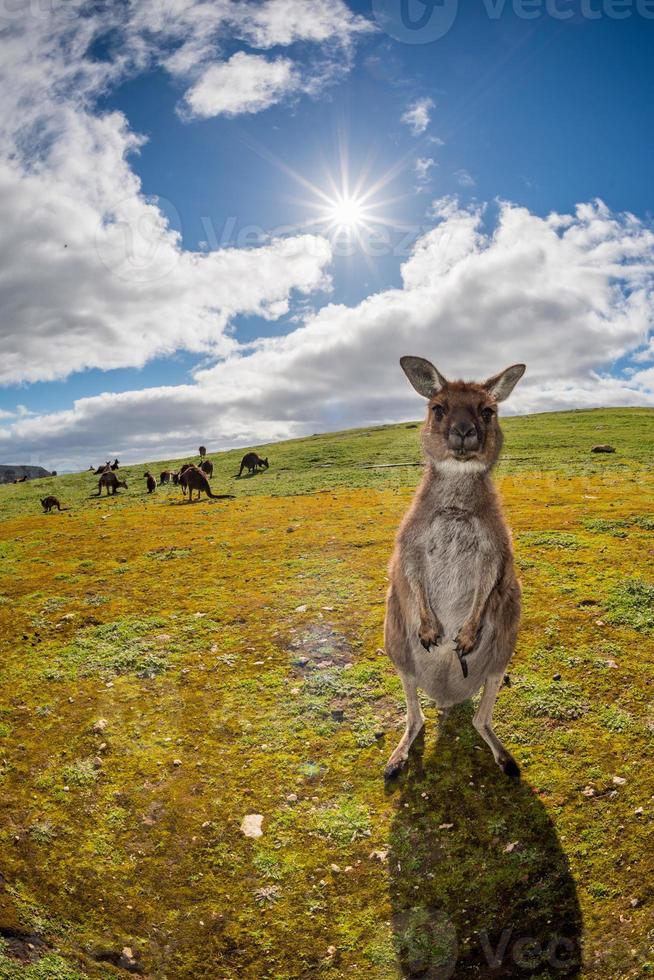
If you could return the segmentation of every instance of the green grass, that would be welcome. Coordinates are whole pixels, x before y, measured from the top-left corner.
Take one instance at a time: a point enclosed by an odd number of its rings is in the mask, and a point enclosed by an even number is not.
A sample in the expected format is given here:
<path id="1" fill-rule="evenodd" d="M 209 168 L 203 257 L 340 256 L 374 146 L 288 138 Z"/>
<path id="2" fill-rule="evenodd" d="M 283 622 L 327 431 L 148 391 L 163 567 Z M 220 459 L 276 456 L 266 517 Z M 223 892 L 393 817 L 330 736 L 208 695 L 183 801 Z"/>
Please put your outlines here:
<path id="1" fill-rule="evenodd" d="M 504 975 L 633 980 L 654 973 L 651 932 L 654 861 L 654 650 L 652 646 L 654 412 L 633 408 L 507 418 L 504 456 L 496 477 L 514 533 L 524 612 L 517 650 L 495 712 L 496 730 L 522 765 L 522 784 L 507 783 L 471 725 L 472 705 L 459 706 L 444 720 L 423 697 L 427 726 L 398 785 L 386 789 L 380 773 L 405 724 L 401 685 L 381 647 L 387 568 L 395 532 L 420 475 L 419 431 L 413 423 L 334 433 L 259 448 L 272 465 L 252 478 L 234 479 L 242 452 L 214 453 L 214 491 L 234 492 L 234 501 L 185 505 L 179 488 L 165 487 L 148 497 L 141 473 L 179 464 L 179 460 L 125 467 L 130 488 L 112 499 L 92 497 L 97 480 L 80 473 L 0 489 L 0 980 L 106 980 L 126 974 L 116 963 L 127 945 L 148 977 L 252 980 L 388 980 L 441 968 L 460 978 L 489 976 L 487 953 L 505 944 Z M 583 966 L 553 972 L 548 951 L 558 938 L 583 947 Z M 247 839 L 239 828 L 246 814 L 263 815 L 263 836 Z M 54 492 L 71 510 L 44 516 L 37 499 Z M 599 441 L 616 445 L 615 456 L 592 455 Z M 22 938 L 39 938 L 28 964 Z"/>

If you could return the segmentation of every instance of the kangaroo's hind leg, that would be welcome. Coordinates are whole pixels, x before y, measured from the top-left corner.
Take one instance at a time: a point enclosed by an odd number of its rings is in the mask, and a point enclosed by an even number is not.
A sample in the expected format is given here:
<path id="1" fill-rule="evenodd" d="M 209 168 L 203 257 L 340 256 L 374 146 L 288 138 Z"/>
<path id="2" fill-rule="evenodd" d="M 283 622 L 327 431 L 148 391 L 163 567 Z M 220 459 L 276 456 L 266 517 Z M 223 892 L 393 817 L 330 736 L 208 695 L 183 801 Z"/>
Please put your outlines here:
<path id="1" fill-rule="evenodd" d="M 393 662 L 400 677 L 405 695 L 407 708 L 406 725 L 403 736 L 390 757 L 384 771 L 385 779 L 393 778 L 407 763 L 410 747 L 424 726 L 425 720 L 418 697 L 416 680 L 411 651 L 395 596 L 391 593 L 388 598 L 385 627 L 385 645 L 387 654 Z"/>
<path id="2" fill-rule="evenodd" d="M 474 727 L 489 746 L 498 765 L 506 775 L 514 779 L 520 779 L 520 770 L 518 764 L 493 730 L 492 723 L 493 710 L 504 679 L 504 670 L 512 656 L 516 638 L 520 612 L 520 596 L 518 584 L 510 588 L 502 601 L 498 603 L 494 653 L 488 674 L 485 681 L 483 694 L 478 708 L 473 720 Z"/>

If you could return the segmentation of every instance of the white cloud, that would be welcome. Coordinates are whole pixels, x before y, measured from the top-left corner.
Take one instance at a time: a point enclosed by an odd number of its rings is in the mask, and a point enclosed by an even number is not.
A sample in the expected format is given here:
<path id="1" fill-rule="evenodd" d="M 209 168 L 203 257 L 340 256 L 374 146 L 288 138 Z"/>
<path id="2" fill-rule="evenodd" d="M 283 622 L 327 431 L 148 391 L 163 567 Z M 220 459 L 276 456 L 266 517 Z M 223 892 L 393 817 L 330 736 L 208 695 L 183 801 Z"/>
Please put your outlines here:
<path id="1" fill-rule="evenodd" d="M 407 125 L 410 129 L 413 135 L 418 136 L 425 132 L 430 122 L 430 114 L 435 105 L 431 98 L 423 97 L 416 100 L 409 105 L 404 113 L 401 117 L 401 122 Z"/>
<path id="2" fill-rule="evenodd" d="M 430 181 L 430 172 L 436 165 L 434 158 L 420 157 L 415 160 L 414 169 L 419 190 L 425 190 L 427 185 Z"/>
<path id="3" fill-rule="evenodd" d="M 476 180 L 466 169 L 459 169 L 454 175 L 457 182 L 461 187 L 470 188 L 476 186 Z"/>
<path id="4" fill-rule="evenodd" d="M 326 429 L 418 417 L 424 409 L 397 366 L 400 355 L 410 353 L 430 357 L 447 376 L 484 377 L 515 361 L 526 361 L 529 370 L 506 408 L 523 411 L 610 405 L 654 405 L 651 368 L 645 366 L 636 374 L 611 377 L 607 372 L 614 360 L 644 348 L 654 312 L 654 234 L 633 216 L 614 214 L 599 202 L 579 206 L 574 215 L 535 216 L 523 208 L 502 204 L 496 223 L 486 230 L 482 209 L 463 209 L 450 198 L 434 206 L 437 224 L 421 239 L 403 268 L 403 288 L 375 293 L 356 306 L 327 305 L 287 336 L 264 339 L 195 374 L 194 384 L 83 399 L 67 412 L 19 421 L 0 430 L 0 454 L 7 459 L 18 445 L 55 468 L 114 451 L 133 459 L 156 458 L 194 446 L 200 434 L 210 445 L 227 447 Z M 112 432 L 112 447 L 106 445 L 106 432 Z"/>
<path id="5" fill-rule="evenodd" d="M 235 15 L 236 5 L 172 0 L 164 5 L 146 0 L 138 5 L 108 7 L 84 17 L 72 16 L 68 5 L 17 8 L 0 38 L 0 204 L 4 218 L 0 230 L 0 383 L 62 378 L 74 370 L 142 365 L 154 356 L 182 349 L 218 355 L 228 353 L 235 345 L 226 329 L 238 313 L 274 318 L 286 313 L 295 291 L 301 295 L 329 286 L 325 271 L 332 255 L 327 241 L 312 235 L 265 242 L 261 248 L 197 253 L 182 250 L 175 208 L 166 202 L 146 198 L 130 161 L 143 142 L 120 112 L 96 114 L 94 101 L 112 85 L 155 60 L 163 61 L 199 38 L 193 33 L 200 25 L 212 39 Z M 226 64 L 272 66 L 279 74 L 273 90 L 278 96 L 292 73 L 289 61 L 239 54 Z M 265 82 L 240 91 L 230 76 L 232 111 L 256 97 L 265 101 Z M 96 39 L 121 38 L 114 59 L 99 60 L 90 54 Z M 244 16 L 248 9 L 260 16 L 264 8 L 241 6 Z"/>
<path id="6" fill-rule="evenodd" d="M 192 115 L 203 118 L 221 115 L 231 116 L 259 112 L 280 101 L 300 87 L 300 78 L 290 59 L 280 57 L 270 60 L 262 56 L 238 52 L 227 61 L 209 66 L 194 86 L 186 92 L 185 98 Z"/>

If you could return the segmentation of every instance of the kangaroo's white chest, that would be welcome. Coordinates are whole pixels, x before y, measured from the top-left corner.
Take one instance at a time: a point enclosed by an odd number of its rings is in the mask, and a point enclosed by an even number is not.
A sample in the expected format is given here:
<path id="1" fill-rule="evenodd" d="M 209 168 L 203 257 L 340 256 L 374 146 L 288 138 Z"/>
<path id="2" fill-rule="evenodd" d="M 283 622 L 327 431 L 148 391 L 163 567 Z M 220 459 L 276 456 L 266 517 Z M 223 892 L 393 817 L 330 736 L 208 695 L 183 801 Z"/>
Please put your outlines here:
<path id="1" fill-rule="evenodd" d="M 492 553 L 491 543 L 487 529 L 479 518 L 469 513 L 452 508 L 446 512 L 436 514 L 422 534 L 422 543 L 427 591 L 432 605 L 447 633 L 454 635 L 465 621 L 471 609 L 481 574 Z"/>

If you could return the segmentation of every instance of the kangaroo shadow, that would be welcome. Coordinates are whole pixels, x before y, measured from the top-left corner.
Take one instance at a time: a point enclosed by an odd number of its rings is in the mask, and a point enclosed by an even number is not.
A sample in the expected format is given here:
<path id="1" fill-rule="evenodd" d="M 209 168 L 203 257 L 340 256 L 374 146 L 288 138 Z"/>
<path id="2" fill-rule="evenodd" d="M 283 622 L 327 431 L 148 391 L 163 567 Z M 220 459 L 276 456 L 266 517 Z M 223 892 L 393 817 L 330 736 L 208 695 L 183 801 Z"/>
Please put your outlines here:
<path id="1" fill-rule="evenodd" d="M 577 977 L 580 971 L 582 919 L 575 886 L 555 829 L 542 803 L 529 785 L 511 782 L 500 773 L 487 746 L 480 747 L 471 724 L 471 705 L 462 705 L 440 721 L 436 747 L 426 760 L 422 735 L 414 744 L 407 770 L 391 792 L 400 794 L 390 836 L 389 865 L 394 942 L 402 977 L 444 980 L 451 978 L 540 977 Z"/>
<path id="2" fill-rule="evenodd" d="M 265 471 L 259 470 L 252 471 L 248 471 L 244 474 L 235 474 L 234 479 L 240 479 L 238 480 L 246 479 L 250 479 L 260 475 Z"/>

